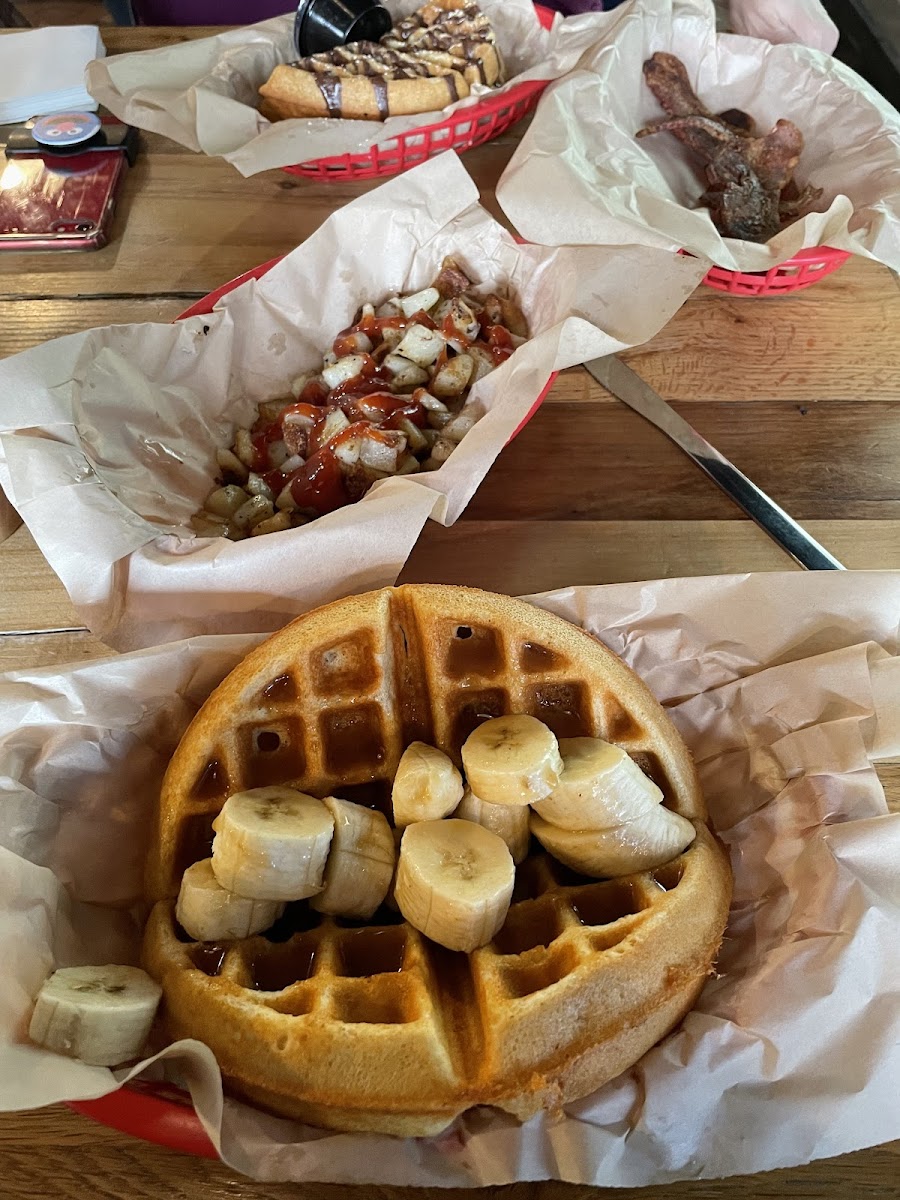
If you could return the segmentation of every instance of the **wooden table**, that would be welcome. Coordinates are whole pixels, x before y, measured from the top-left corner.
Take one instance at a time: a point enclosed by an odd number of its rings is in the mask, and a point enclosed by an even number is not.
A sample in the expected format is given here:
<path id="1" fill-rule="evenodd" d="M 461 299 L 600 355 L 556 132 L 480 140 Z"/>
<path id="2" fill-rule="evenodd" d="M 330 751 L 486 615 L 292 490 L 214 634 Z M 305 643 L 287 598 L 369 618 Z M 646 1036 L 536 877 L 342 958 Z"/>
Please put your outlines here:
<path id="1" fill-rule="evenodd" d="M 702 287 L 661 334 L 626 357 L 695 426 L 780 502 L 851 568 L 900 568 L 900 287 L 888 269 L 854 260 L 808 293 L 769 301 L 731 299 Z M 791 562 L 668 441 L 604 392 L 579 368 L 563 373 L 539 414 L 499 460 L 455 528 L 427 527 L 404 572 L 403 580 L 463 582 L 518 594 L 557 586 L 715 573 L 791 569 Z M 0 355 L 11 354 L 52 337 L 106 323 L 168 320 L 220 283 L 301 243 L 335 208 L 376 184 L 317 185 L 273 171 L 245 181 L 233 168 L 150 135 L 127 182 L 110 246 L 92 255 L 4 255 L 0 261 Z M 133 1141 L 63 1109 L 0 1116 L 0 1195 L 6 1200 L 108 1198 L 112 1200 L 276 1200 L 339 1197 L 346 1187 L 252 1184 L 222 1167 Z M 82 626 L 63 589 L 22 527 L 0 546 L 0 669 L 67 662 L 109 653 Z M 645 1189 L 640 1195 L 690 1200 L 766 1197 L 900 1197 L 900 1142 L 769 1176 Z M 493 192 L 520 129 L 464 157 L 489 209 L 502 219 Z M 107 28 L 103 32 L 110 52 L 147 48 L 209 31 Z M 597 1190 L 549 1183 L 493 1189 L 493 1195 L 525 1200 L 575 1200 Z M 900 769 L 886 765 L 882 778 L 895 805 L 900 807 Z M 402 1189 L 376 1188 L 355 1195 L 405 1197 Z"/>

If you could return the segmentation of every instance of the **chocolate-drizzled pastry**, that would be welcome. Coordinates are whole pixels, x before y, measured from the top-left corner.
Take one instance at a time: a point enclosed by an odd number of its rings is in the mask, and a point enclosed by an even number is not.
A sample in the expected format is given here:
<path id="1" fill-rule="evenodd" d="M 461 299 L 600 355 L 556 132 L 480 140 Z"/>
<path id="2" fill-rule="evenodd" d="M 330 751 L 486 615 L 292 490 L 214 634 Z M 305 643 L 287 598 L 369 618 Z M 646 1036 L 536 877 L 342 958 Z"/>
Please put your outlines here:
<path id="1" fill-rule="evenodd" d="M 401 22 L 379 43 L 365 41 L 339 47 L 276 68 L 260 90 L 262 114 L 274 120 L 290 117 L 342 117 L 350 119 L 384 120 L 389 116 L 438 110 L 468 95 L 472 84 L 495 85 L 502 82 L 503 72 L 491 25 L 475 4 L 461 0 L 433 0 Z"/>

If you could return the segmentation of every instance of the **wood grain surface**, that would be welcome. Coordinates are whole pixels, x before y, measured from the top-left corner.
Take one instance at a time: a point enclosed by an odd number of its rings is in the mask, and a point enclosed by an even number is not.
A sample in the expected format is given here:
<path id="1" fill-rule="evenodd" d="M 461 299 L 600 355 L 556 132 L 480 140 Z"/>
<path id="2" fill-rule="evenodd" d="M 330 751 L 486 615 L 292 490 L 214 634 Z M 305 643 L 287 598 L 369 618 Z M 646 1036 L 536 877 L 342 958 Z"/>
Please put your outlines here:
<path id="1" fill-rule="evenodd" d="M 886 268 L 856 259 L 808 292 L 775 300 L 738 300 L 701 288 L 658 336 L 626 357 L 696 427 L 799 519 L 851 568 L 900 568 L 900 286 Z M 557 586 L 672 576 L 794 569 L 788 558 L 661 435 L 609 396 L 579 368 L 563 373 L 539 414 L 497 462 L 459 523 L 451 529 L 428 525 L 401 579 L 464 582 L 518 594 Z M 271 171 L 246 181 L 226 163 L 196 155 L 155 135 L 143 135 L 143 154 L 127 179 L 110 246 L 90 255 L 0 255 L 0 357 L 49 339 L 106 323 L 173 320 L 193 300 L 245 270 L 295 247 L 340 205 L 377 184 L 316 184 Z M 253 1184 L 221 1166 L 135 1141 L 62 1108 L 0 1116 L 0 1200 L 59 1196 L 61 1200 L 335 1200 L 340 1196 L 401 1200 L 406 1189 Z M 35 668 L 110 654 L 88 631 L 23 526 L 0 546 L 0 670 Z M 622 1200 L 640 1196 L 678 1200 L 750 1200 L 788 1196 L 829 1200 L 900 1198 L 900 1142 L 800 1168 L 757 1176 L 609 1193 Z M 487 207 L 499 217 L 493 190 L 521 129 L 464 156 Z M 193 29 L 103 29 L 110 53 L 170 44 L 211 31 Z M 600 1191 L 556 1182 L 487 1189 L 496 1200 L 576 1200 Z M 878 767 L 891 805 L 900 812 L 900 762 Z M 485 1195 L 472 1190 L 429 1193 L 431 1199 Z M 0 506 L 0 533 L 13 522 Z"/>

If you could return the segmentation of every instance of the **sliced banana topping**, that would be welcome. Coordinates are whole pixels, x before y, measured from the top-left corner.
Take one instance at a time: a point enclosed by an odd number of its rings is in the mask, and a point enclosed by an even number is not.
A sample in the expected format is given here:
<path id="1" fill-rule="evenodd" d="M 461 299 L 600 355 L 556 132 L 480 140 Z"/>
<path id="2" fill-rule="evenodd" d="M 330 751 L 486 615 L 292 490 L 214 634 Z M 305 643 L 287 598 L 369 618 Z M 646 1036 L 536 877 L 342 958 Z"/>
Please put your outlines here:
<path id="1" fill-rule="evenodd" d="M 324 875 L 324 890 L 311 899 L 311 906 L 322 913 L 365 919 L 371 917 L 385 899 L 394 875 L 396 857 L 393 831 L 382 813 L 339 798 L 327 797 L 322 801 L 334 819 L 334 831 Z"/>
<path id="2" fill-rule="evenodd" d="M 689 820 L 661 806 L 656 806 L 645 814 L 613 829 L 570 831 L 551 824 L 533 811 L 531 818 L 531 830 L 548 852 L 562 863 L 583 874 L 595 877 L 614 877 L 651 869 L 666 863 L 686 849 L 695 839 L 695 828 Z"/>
<path id="3" fill-rule="evenodd" d="M 473 822 L 495 833 L 504 840 L 516 865 L 523 861 L 527 855 L 530 842 L 529 811 L 528 806 L 489 804 L 477 797 L 470 789 L 466 788 L 463 798 L 453 815 L 457 818 Z"/>
<path id="4" fill-rule="evenodd" d="M 415 822 L 437 820 L 450 814 L 458 805 L 464 793 L 461 775 L 447 755 L 438 749 L 421 742 L 413 742 L 406 748 L 399 762 L 392 789 L 392 800 L 394 824 L 401 829 Z"/>
<path id="5" fill-rule="evenodd" d="M 462 746 L 462 757 L 468 785 L 477 796 L 491 804 L 523 805 L 542 800 L 556 787 L 563 769 L 563 763 L 556 738 L 550 729 L 535 717 L 521 714 L 490 719 L 476 728 Z"/>
<path id="6" fill-rule="evenodd" d="M 61 968 L 45 981 L 38 995 L 28 1031 L 32 1041 L 47 1048 L 90 1065 L 113 1067 L 138 1057 L 148 1037 L 161 995 L 161 988 L 142 970 L 129 966 L 109 965 L 105 966 Z"/>
<path id="7" fill-rule="evenodd" d="M 270 928 L 281 915 L 285 905 L 279 901 L 250 899 L 235 894 L 223 888 L 213 872 L 211 859 L 206 859 L 192 865 L 184 872 L 176 908 L 176 919 L 185 931 L 197 941 L 214 941 L 240 939 Z"/>
<path id="8" fill-rule="evenodd" d="M 334 827 L 334 818 L 322 801 L 290 788 L 279 786 L 256 789 L 230 795 L 213 823 L 215 834 L 212 851 L 212 869 L 220 885 L 227 890 L 252 899 L 286 901 L 308 898 L 322 890 L 323 876 Z"/>
<path id="9" fill-rule="evenodd" d="M 452 950 L 469 952 L 488 943 L 502 926 L 508 910 L 514 884 L 515 868 L 506 844 L 498 835 L 469 821 L 449 819 L 412 824 L 405 830 L 401 844 L 395 889 L 396 902 L 405 919 L 428 938 Z"/>
<path id="10" fill-rule="evenodd" d="M 559 746 L 564 768 L 557 784 L 548 798 L 534 803 L 534 810 L 548 822 L 566 830 L 609 829 L 648 814 L 663 800 L 662 792 L 622 748 L 599 739 L 589 738 L 561 739 Z"/>

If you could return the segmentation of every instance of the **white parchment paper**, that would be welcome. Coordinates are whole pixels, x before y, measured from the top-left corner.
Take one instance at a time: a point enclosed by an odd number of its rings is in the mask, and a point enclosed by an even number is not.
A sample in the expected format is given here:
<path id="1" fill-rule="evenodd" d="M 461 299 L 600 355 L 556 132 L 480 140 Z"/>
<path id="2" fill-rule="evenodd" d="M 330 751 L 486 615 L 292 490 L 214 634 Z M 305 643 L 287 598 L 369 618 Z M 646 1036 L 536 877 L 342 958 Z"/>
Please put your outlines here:
<path id="1" fill-rule="evenodd" d="M 94 61 L 85 74 L 91 95 L 121 119 L 138 127 L 160 133 L 191 149 L 222 156 L 246 176 L 268 169 L 363 150 L 376 144 L 384 148 L 396 135 L 458 115 L 457 131 L 462 137 L 472 129 L 468 112 L 483 94 L 504 95 L 523 81 L 557 79 L 576 64 L 582 54 L 597 38 L 595 26 L 573 29 L 557 17 L 551 32 L 542 29 L 530 0 L 478 0 L 493 25 L 510 82 L 496 90 L 476 85 L 471 96 L 438 112 L 391 118 L 383 122 L 325 119 L 293 119 L 271 123 L 258 112 L 258 90 L 277 65 L 297 58 L 293 43 L 293 15 L 273 19 L 210 38 Z M 419 8 L 423 0 L 386 0 L 386 6 L 397 19 Z"/>
<path id="2" fill-rule="evenodd" d="M 714 825 L 729 849 L 735 876 L 735 900 L 717 972 L 682 1025 L 623 1076 L 570 1108 L 559 1122 L 537 1117 L 525 1126 L 487 1110 L 473 1111 L 438 1139 L 409 1139 L 325 1133 L 273 1118 L 225 1099 L 211 1054 L 196 1042 L 180 1043 L 161 1062 L 187 1081 L 205 1126 L 228 1164 L 260 1179 L 461 1186 L 550 1178 L 604 1185 L 637 1186 L 795 1165 L 900 1137 L 897 1085 L 900 1078 L 900 945 L 900 813 L 890 813 L 871 760 L 900 753 L 900 573 L 834 573 L 720 577 L 566 589 L 528 599 L 584 625 L 632 664 L 666 705 L 697 760 Z M 75 667 L 16 671 L 0 678 L 0 940 L 5 968 L 0 977 L 0 1109 L 19 1109 L 108 1093 L 118 1085 L 113 1073 L 64 1060 L 24 1041 L 32 1000 L 46 974 L 57 965 L 137 959 L 142 860 L 149 809 L 171 751 L 200 702 L 259 637 L 205 637 Z"/>
<path id="3" fill-rule="evenodd" d="M 519 245 L 478 203 L 478 191 L 455 154 L 448 152 L 344 206 L 261 280 L 248 282 L 221 300 L 214 313 L 172 324 L 112 326 L 58 339 L 0 362 L 0 482 L 93 633 L 120 650 L 201 634 L 272 630 L 298 613 L 330 599 L 394 582 L 429 515 L 447 524 L 455 521 L 501 450 L 540 396 L 554 370 L 646 341 L 666 323 L 700 281 L 703 266 L 660 250 L 641 248 L 552 249 Z M 186 524 L 207 495 L 216 474 L 215 449 L 230 444 L 235 424 L 252 423 L 259 400 L 287 395 L 290 382 L 300 371 L 320 369 L 323 354 L 365 301 L 424 287 L 434 278 L 446 254 L 454 254 L 478 283 L 518 297 L 533 335 L 511 358 L 472 389 L 470 400 L 484 415 L 439 471 L 378 482 L 361 501 L 295 530 L 237 542 L 195 537 Z"/>
<path id="4" fill-rule="evenodd" d="M 609 14 L 588 14 L 570 19 L 573 36 L 593 25 L 603 29 L 595 49 L 583 56 L 576 70 L 548 90 L 497 187 L 498 201 L 518 231 L 529 240 L 548 245 L 636 243 L 692 252 L 731 270 L 766 271 L 806 247 L 831 246 L 880 261 L 900 270 L 900 115 L 871 86 L 835 58 L 799 45 L 772 45 L 760 40 L 717 33 L 711 0 L 632 0 Z M 809 182 L 824 192 L 814 211 L 783 230 L 765 246 L 720 236 L 706 210 L 693 208 L 706 188 L 701 166 L 672 135 L 663 133 L 639 140 L 633 135 L 650 120 L 665 114 L 643 81 L 642 63 L 658 50 L 679 56 L 700 99 L 715 112 L 737 107 L 753 115 L 759 129 L 769 131 L 780 117 L 794 121 L 804 135 L 805 145 L 795 176 L 801 186 Z"/>

